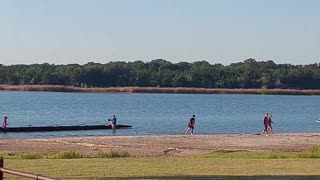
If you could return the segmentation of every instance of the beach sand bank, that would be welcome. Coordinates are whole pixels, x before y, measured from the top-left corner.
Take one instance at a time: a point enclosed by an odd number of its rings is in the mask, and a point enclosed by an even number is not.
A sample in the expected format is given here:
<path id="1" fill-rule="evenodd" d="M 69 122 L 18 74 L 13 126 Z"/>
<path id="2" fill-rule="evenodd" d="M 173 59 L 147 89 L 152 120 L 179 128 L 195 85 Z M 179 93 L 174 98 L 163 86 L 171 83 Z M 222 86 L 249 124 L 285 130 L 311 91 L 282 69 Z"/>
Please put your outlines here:
<path id="1" fill-rule="evenodd" d="M 0 90 L 13 91 L 39 91 L 62 92 L 80 92 L 103 93 L 163 93 L 194 94 L 264 94 L 287 95 L 320 95 L 320 89 L 266 89 L 262 88 L 256 89 L 244 89 L 242 88 L 238 89 L 216 88 L 205 88 L 183 87 L 98 87 L 84 88 L 71 86 L 57 85 L 0 85 Z"/>
<path id="2" fill-rule="evenodd" d="M 266 136 L 246 134 L 203 135 L 176 135 L 120 136 L 105 136 L 63 137 L 28 138 L 4 138 L 0 139 L 0 152 L 52 152 L 64 150 L 72 150 L 89 154 L 101 151 L 116 150 L 129 152 L 131 156 L 182 156 L 202 154 L 214 151 L 226 150 L 257 151 L 287 152 L 289 151 L 298 152 L 320 144 L 320 133 L 295 133 L 291 134 L 275 134 L 270 136 Z"/>

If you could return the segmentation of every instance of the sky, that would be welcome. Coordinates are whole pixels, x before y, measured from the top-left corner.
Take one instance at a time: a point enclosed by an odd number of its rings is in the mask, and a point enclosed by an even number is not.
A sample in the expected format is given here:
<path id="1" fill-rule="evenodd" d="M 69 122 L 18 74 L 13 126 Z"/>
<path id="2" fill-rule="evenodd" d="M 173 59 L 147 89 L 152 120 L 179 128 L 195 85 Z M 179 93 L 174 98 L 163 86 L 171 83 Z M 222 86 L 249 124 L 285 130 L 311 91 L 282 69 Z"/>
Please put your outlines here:
<path id="1" fill-rule="evenodd" d="M 42 63 L 57 64 L 84 64 L 88 62 L 107 63 L 111 61 L 133 61 L 140 60 L 148 62 L 154 59 L 165 59 L 174 63 L 181 62 L 192 62 L 205 60 L 213 64 L 218 63 L 226 65 L 236 62 L 242 62 L 246 59 L 253 58 L 259 61 L 272 60 L 277 63 L 302 64 L 320 63 L 320 0 L 314 0 L 0 0 L 0 63 L 5 65 Z"/>

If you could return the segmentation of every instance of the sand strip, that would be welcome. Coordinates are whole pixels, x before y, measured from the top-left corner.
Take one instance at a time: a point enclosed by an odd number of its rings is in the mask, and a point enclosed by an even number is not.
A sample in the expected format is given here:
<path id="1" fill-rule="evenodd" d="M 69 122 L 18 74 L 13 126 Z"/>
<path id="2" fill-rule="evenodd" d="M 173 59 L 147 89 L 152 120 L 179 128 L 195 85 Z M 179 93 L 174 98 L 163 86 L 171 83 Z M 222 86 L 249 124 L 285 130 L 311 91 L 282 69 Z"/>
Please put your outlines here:
<path id="1" fill-rule="evenodd" d="M 221 150 L 234 150 L 257 151 L 273 151 L 277 152 L 282 151 L 302 151 L 316 145 L 320 145 L 320 133 L 295 133 L 291 134 L 276 134 L 269 136 L 242 134 L 208 135 L 177 135 L 135 136 L 111 136 L 59 137 L 31 138 L 4 138 L 0 139 L 0 152 L 28 152 L 32 151 L 49 152 L 64 150 L 72 150 L 87 153 L 94 153 L 98 151 L 106 151 L 110 149 L 129 152 L 133 156 L 181 156 L 206 153 L 209 152 Z"/>

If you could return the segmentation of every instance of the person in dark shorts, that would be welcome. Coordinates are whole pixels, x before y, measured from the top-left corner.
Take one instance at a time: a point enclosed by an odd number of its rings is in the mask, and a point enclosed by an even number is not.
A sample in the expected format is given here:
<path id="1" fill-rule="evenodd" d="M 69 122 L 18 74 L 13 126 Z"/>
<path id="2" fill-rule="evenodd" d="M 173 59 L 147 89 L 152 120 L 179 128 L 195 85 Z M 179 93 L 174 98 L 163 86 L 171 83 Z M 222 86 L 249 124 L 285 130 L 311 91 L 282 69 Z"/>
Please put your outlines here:
<path id="1" fill-rule="evenodd" d="M 272 121 L 272 114 L 269 114 L 268 119 L 269 119 L 268 124 L 268 131 L 267 132 L 271 134 L 273 134 L 272 125 L 272 124 L 276 124 Z M 269 130 L 270 128 L 270 132 Z"/>
<path id="2" fill-rule="evenodd" d="M 190 130 L 191 128 L 191 135 L 193 135 L 194 131 L 195 119 L 195 115 L 191 115 L 193 116 L 189 119 L 188 123 L 188 127 L 185 133 L 185 136 Z"/>
<path id="3" fill-rule="evenodd" d="M 266 134 L 264 135 L 268 136 L 268 131 L 269 119 L 269 115 L 270 114 L 266 113 L 263 118 L 263 123 L 264 129 L 261 133 L 261 135 Z"/>

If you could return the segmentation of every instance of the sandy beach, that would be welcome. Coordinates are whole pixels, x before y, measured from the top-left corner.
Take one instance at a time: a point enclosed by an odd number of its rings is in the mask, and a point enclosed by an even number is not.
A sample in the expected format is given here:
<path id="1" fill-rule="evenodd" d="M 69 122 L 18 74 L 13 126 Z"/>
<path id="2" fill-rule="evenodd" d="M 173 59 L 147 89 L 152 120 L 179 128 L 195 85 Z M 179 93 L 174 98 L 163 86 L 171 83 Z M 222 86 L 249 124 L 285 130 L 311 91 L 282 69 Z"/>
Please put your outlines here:
<path id="1" fill-rule="evenodd" d="M 59 85 L 0 85 L 0 90 L 13 91 L 39 91 L 62 92 L 80 92 L 103 93 L 162 93 L 195 94 L 261 94 L 296 95 L 320 95 L 320 89 L 269 89 L 261 88 L 257 89 L 253 88 L 247 89 L 243 88 L 237 89 L 239 88 L 197 88 L 191 87 L 193 88 L 185 87 L 93 87 L 89 88 L 69 86 Z"/>
<path id="2" fill-rule="evenodd" d="M 270 136 L 266 136 L 246 134 L 205 135 L 167 135 L 145 136 L 96 136 L 74 137 L 57 137 L 35 138 L 4 138 L 0 139 L 0 152 L 52 152 L 64 150 L 72 150 L 88 154 L 100 151 L 116 150 L 129 152 L 131 156 L 138 156 L 142 157 L 147 156 L 182 156 L 202 154 L 214 151 L 225 150 L 261 151 L 272 151 L 276 152 L 285 151 L 302 151 L 306 149 L 320 144 L 320 133 L 295 133 L 291 134 L 275 134 Z"/>

